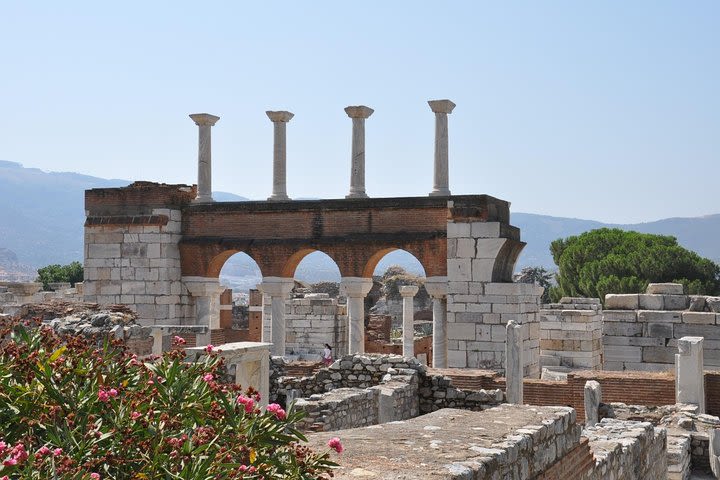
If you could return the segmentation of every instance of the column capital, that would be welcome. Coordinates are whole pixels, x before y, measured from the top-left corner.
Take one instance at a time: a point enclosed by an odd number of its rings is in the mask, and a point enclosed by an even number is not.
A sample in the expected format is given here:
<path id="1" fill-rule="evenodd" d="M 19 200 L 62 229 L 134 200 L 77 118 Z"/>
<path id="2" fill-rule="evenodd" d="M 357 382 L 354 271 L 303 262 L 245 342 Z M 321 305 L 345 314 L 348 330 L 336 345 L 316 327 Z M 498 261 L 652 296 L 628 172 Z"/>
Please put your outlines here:
<path id="1" fill-rule="evenodd" d="M 447 296 L 447 276 L 434 276 L 432 277 L 427 277 L 424 285 L 426 290 L 431 297 L 436 298 L 443 298 Z"/>
<path id="2" fill-rule="evenodd" d="M 453 109 L 455 108 L 456 104 L 451 101 L 447 99 L 440 100 L 433 100 L 427 101 L 432 111 L 436 113 L 443 113 L 448 114 L 452 113 Z"/>
<path id="3" fill-rule="evenodd" d="M 214 126 L 216 122 L 220 119 L 220 117 L 206 113 L 197 113 L 195 114 L 190 114 L 189 117 L 194 121 L 196 125 L 201 126 Z"/>
<path id="4" fill-rule="evenodd" d="M 263 281 L 258 285 L 258 289 L 264 294 L 268 294 L 272 297 L 288 295 L 294 286 L 294 279 L 285 277 L 263 277 Z"/>
<path id="5" fill-rule="evenodd" d="M 215 277 L 183 276 L 182 279 L 183 283 L 192 296 L 197 297 L 204 297 L 218 295 L 228 288 L 219 283 L 219 279 Z"/>
<path id="6" fill-rule="evenodd" d="M 367 119 L 374 113 L 373 109 L 366 106 L 347 106 L 344 110 L 349 117 L 354 119 L 355 118 Z"/>
<path id="7" fill-rule="evenodd" d="M 371 289 L 373 285 L 373 279 L 362 277 L 341 277 L 340 290 L 345 296 L 354 298 L 361 297 L 365 297 Z"/>
<path id="8" fill-rule="evenodd" d="M 288 123 L 294 116 L 294 114 L 288 111 L 265 111 L 266 114 L 270 120 L 274 123 L 279 122 L 283 122 Z"/>
<path id="9" fill-rule="evenodd" d="M 414 285 L 407 285 L 403 286 L 399 286 L 399 292 L 402 297 L 414 297 L 417 293 L 419 289 L 419 287 Z"/>

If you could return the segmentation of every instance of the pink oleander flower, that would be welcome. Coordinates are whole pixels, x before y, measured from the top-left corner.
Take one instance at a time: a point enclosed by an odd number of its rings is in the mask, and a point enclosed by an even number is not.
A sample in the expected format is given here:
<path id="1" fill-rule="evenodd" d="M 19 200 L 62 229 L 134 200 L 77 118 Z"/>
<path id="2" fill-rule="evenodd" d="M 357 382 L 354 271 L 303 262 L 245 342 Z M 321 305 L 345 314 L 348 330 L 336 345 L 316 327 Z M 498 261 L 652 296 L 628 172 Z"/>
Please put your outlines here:
<path id="1" fill-rule="evenodd" d="M 13 448 L 11 452 L 12 458 L 20 462 L 21 462 L 27 459 L 29 455 L 25 449 L 24 444 L 18 443 Z"/>
<path id="2" fill-rule="evenodd" d="M 286 411 L 279 405 L 275 403 L 271 403 L 273 404 L 269 404 L 266 408 L 267 411 L 273 414 L 280 420 L 284 420 L 286 417 Z"/>
<path id="3" fill-rule="evenodd" d="M 113 398 L 118 396 L 118 392 L 115 388 L 111 388 L 108 392 L 111 397 L 113 397 Z"/>
<path id="4" fill-rule="evenodd" d="M 2 476 L 4 477 L 0 477 L 0 480 L 9 480 L 9 477 L 6 475 Z"/>
<path id="5" fill-rule="evenodd" d="M 339 438 L 337 437 L 332 437 L 327 443 L 328 447 L 334 450 L 339 454 L 344 450 L 344 448 Z"/>
<path id="6" fill-rule="evenodd" d="M 37 451 L 36 456 L 44 456 L 50 454 L 51 450 L 46 446 L 43 446 Z"/>
<path id="7" fill-rule="evenodd" d="M 90 478 L 93 480 L 100 480 L 101 476 L 97 473 L 94 472 L 90 474 Z"/>
<path id="8" fill-rule="evenodd" d="M 63 452 L 62 448 L 57 448 L 53 450 L 53 454 L 54 456 L 58 456 L 62 454 Z"/>
<path id="9" fill-rule="evenodd" d="M 208 344 L 205 348 L 206 352 L 209 353 L 210 353 L 214 350 L 214 346 L 212 344 Z"/>
<path id="10" fill-rule="evenodd" d="M 254 403 L 255 403 L 253 399 L 243 395 L 241 395 L 237 397 L 237 403 L 244 405 L 244 409 L 247 414 L 251 413 L 254 409 Z"/>
<path id="11" fill-rule="evenodd" d="M 184 345 L 187 343 L 185 339 L 179 336 L 174 336 L 173 339 L 173 344 L 179 346 Z"/>
<path id="12" fill-rule="evenodd" d="M 214 375 L 210 373 L 208 373 L 203 376 L 203 380 L 208 383 L 214 380 Z"/>
<path id="13" fill-rule="evenodd" d="M 17 459 L 13 458 L 9 458 L 3 461 L 3 465 L 8 467 L 17 465 L 18 462 Z"/>
<path id="14" fill-rule="evenodd" d="M 7 445 L 6 442 L 2 441 L 0 441 L 0 454 L 1 454 L 7 449 Z"/>
<path id="15" fill-rule="evenodd" d="M 140 412 L 134 411 L 131 414 L 131 418 L 132 420 L 136 420 L 142 416 Z"/>
<path id="16" fill-rule="evenodd" d="M 101 389 L 98 393 L 98 399 L 102 402 L 109 402 L 110 398 L 110 394 L 106 391 Z"/>

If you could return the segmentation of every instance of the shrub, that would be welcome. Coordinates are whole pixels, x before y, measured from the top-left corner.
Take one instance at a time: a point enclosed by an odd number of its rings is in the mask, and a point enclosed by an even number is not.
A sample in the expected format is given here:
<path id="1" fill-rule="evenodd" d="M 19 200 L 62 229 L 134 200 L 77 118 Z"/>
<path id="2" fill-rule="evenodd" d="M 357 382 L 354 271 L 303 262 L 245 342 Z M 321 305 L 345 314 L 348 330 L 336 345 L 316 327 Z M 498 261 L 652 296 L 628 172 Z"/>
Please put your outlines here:
<path id="1" fill-rule="evenodd" d="M 213 352 L 197 363 L 185 362 L 183 349 L 174 350 L 150 361 L 142 361 L 113 341 L 58 336 L 48 327 L 32 328 L 14 322 L 0 327 L 0 479 L 124 479 L 316 479 L 329 478 L 332 465 L 328 452 L 316 453 L 301 444 L 306 439 L 294 426 L 301 415 L 272 404 L 265 409 L 258 408 L 259 395 L 251 389 L 241 393 L 239 385 L 220 383 L 224 367 L 221 359 Z"/>
<path id="2" fill-rule="evenodd" d="M 50 283 L 59 282 L 69 282 L 73 286 L 78 282 L 82 282 L 84 278 L 84 270 L 82 264 L 76 261 L 66 265 L 52 264 L 38 269 L 38 274 L 37 281 L 43 283 L 43 290 L 50 290 L 49 285 Z"/>

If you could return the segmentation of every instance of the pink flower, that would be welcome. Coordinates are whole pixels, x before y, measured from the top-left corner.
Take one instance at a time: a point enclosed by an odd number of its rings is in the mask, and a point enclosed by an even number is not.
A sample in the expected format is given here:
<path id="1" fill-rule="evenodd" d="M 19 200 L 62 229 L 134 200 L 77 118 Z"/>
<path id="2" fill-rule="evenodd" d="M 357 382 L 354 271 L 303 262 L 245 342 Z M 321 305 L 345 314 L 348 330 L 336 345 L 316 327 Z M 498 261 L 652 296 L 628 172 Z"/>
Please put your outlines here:
<path id="1" fill-rule="evenodd" d="M 344 450 L 344 448 L 339 438 L 337 437 L 332 437 L 327 443 L 328 447 L 334 450 L 339 454 Z"/>
<path id="2" fill-rule="evenodd" d="M 113 397 L 113 398 L 118 396 L 118 392 L 115 388 L 111 388 L 108 392 L 111 397 Z"/>
<path id="3" fill-rule="evenodd" d="M 3 464 L 5 466 L 14 466 L 18 463 L 17 459 L 13 458 L 9 458 L 5 460 L 4 459 Z"/>
<path id="4" fill-rule="evenodd" d="M 213 375 L 214 374 L 208 373 L 204 375 L 203 378 L 204 381 L 209 383 L 209 382 L 213 381 L 214 377 Z"/>
<path id="5" fill-rule="evenodd" d="M 62 448 L 57 448 L 53 450 L 53 454 L 54 456 L 58 456 L 62 454 L 63 452 Z"/>
<path id="6" fill-rule="evenodd" d="M 206 352 L 209 353 L 213 351 L 214 350 L 214 346 L 212 344 L 208 344 L 205 348 Z"/>
<path id="7" fill-rule="evenodd" d="M 179 346 L 184 345 L 187 343 L 185 339 L 179 336 L 174 336 L 173 339 L 173 344 Z"/>
<path id="8" fill-rule="evenodd" d="M 98 393 L 98 399 L 102 402 L 109 402 L 110 398 L 110 394 L 106 391 L 101 389 Z"/>
<path id="9" fill-rule="evenodd" d="M 247 414 L 251 413 L 254 409 L 254 400 L 251 398 L 247 397 L 243 395 L 241 395 L 237 397 L 237 403 L 244 405 L 244 409 Z"/>
<path id="10" fill-rule="evenodd" d="M 269 404 L 266 408 L 267 411 L 273 414 L 280 420 L 284 420 L 286 417 L 286 413 L 284 409 L 279 405 L 275 403 L 271 403 L 273 404 Z"/>
<path id="11" fill-rule="evenodd" d="M 4 476 L 0 478 L 0 480 L 9 480 L 9 477 L 6 475 L 4 475 Z"/>
<path id="12" fill-rule="evenodd" d="M 131 414 L 131 418 L 132 420 L 136 420 L 142 416 L 140 412 L 134 411 Z"/>
<path id="13" fill-rule="evenodd" d="M 6 442 L 2 441 L 0 441 L 0 454 L 5 453 L 3 452 L 7 449 L 7 445 Z"/>
<path id="14" fill-rule="evenodd" d="M 48 455 L 51 451 L 47 446 L 43 446 L 37 451 L 36 455 L 39 456 L 43 456 Z"/>
<path id="15" fill-rule="evenodd" d="M 100 480 L 101 476 L 97 473 L 94 472 L 90 474 L 90 478 L 93 480 Z"/>

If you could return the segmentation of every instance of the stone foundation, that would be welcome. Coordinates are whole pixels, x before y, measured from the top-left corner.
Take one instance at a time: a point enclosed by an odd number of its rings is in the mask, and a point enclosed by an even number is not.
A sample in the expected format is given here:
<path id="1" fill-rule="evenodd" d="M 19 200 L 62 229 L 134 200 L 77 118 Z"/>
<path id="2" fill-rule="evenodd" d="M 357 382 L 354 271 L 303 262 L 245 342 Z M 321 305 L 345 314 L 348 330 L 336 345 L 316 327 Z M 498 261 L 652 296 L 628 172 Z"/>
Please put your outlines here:
<path id="1" fill-rule="evenodd" d="M 597 370 L 602 369 L 603 350 L 602 339 L 602 311 L 599 299 L 574 298 L 565 297 L 557 304 L 544 305 L 539 314 L 540 318 L 540 362 L 542 366 L 558 366 L 574 368 Z"/>

